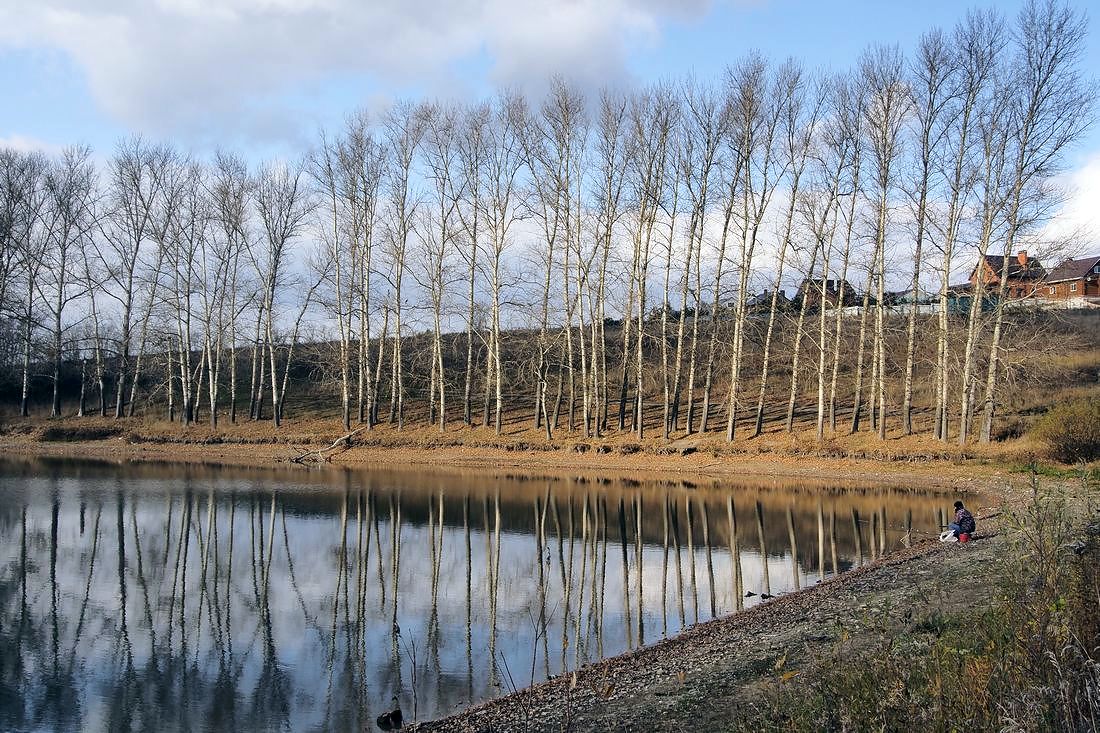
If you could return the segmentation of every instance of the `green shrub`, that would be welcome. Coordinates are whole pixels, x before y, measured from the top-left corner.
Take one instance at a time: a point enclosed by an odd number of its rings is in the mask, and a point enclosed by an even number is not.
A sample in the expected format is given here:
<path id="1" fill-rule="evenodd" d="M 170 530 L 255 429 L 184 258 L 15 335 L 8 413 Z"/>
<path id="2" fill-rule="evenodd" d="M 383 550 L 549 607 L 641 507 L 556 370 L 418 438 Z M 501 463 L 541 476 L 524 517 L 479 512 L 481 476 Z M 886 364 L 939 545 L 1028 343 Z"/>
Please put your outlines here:
<path id="1" fill-rule="evenodd" d="M 1034 429 L 1034 433 L 1047 447 L 1050 458 L 1066 463 L 1095 460 L 1100 457 L 1100 399 L 1092 398 L 1063 403 L 1056 406 L 1050 410 L 1039 420 Z"/>

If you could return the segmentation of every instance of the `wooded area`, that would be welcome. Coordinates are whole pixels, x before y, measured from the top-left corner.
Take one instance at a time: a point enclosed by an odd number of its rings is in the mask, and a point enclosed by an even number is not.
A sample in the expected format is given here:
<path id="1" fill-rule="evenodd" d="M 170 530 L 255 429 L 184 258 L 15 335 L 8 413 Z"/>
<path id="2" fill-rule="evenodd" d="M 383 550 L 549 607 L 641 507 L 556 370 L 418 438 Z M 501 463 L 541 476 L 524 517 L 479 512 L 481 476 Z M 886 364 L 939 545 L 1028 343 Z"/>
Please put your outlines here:
<path id="1" fill-rule="evenodd" d="M 1046 349 L 1071 347 L 1035 313 L 1006 298 L 1006 277 L 961 296 L 953 286 L 986 254 L 1003 256 L 1005 274 L 1018 248 L 1060 257 L 1074 243 L 1048 241 L 1046 227 L 1065 195 L 1055 180 L 1094 112 L 1095 87 L 1079 67 L 1087 30 L 1083 16 L 1055 2 L 1029 2 L 1015 21 L 991 11 L 971 12 L 951 31 L 930 30 L 908 56 L 895 47 L 872 47 L 845 73 L 825 73 L 749 54 L 718 79 L 693 79 L 589 95 L 559 79 L 539 102 L 509 91 L 488 102 L 398 102 L 382 115 L 352 114 L 342 129 L 322 132 L 308 157 L 253 166 L 231 151 L 202 160 L 171 145 L 130 137 L 100 162 L 87 147 L 73 146 L 56 155 L 0 149 L 0 382 L 21 411 L 106 415 L 164 414 L 182 423 L 285 419 L 288 392 L 307 391 L 338 407 L 345 429 L 417 419 L 447 429 L 485 424 L 500 432 L 510 410 L 549 436 L 561 428 L 595 437 L 614 430 L 668 436 L 723 430 L 728 440 L 760 434 L 770 420 L 793 430 L 797 419 L 813 419 L 818 439 L 838 431 L 928 431 L 944 441 L 990 440 L 1004 391 L 1025 380 Z M 847 282 L 858 292 L 858 308 L 841 308 Z"/>

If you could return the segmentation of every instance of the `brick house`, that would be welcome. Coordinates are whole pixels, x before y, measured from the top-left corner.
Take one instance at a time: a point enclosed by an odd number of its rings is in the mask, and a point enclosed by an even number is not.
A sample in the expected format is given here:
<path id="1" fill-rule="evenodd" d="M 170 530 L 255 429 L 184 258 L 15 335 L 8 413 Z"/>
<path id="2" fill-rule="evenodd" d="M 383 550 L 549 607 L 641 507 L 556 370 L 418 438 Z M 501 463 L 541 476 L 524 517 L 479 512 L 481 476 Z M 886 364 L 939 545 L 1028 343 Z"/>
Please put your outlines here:
<path id="1" fill-rule="evenodd" d="M 1005 287 L 1006 297 L 1010 299 L 1026 298 L 1037 294 L 1040 283 L 1047 274 L 1038 258 L 1029 258 L 1027 250 L 1021 250 L 1015 257 L 1009 259 Z M 1005 271 L 1005 257 L 998 255 L 985 255 L 972 270 L 969 280 L 971 286 L 976 288 L 980 281 L 986 292 L 993 293 L 999 289 L 1002 275 Z"/>
<path id="2" fill-rule="evenodd" d="M 1059 300 L 1081 297 L 1093 297 L 1100 296 L 1100 255 L 1093 255 L 1085 258 L 1067 260 L 1058 265 L 1044 278 L 1040 291 L 1042 297 Z"/>

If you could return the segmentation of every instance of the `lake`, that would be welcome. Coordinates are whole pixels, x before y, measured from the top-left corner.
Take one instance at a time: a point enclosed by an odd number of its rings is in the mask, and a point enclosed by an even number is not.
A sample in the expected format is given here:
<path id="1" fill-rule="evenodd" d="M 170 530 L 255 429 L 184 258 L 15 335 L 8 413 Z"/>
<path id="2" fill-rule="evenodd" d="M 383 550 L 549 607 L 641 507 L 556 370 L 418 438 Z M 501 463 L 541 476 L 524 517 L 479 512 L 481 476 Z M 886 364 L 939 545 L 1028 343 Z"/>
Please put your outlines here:
<path id="1" fill-rule="evenodd" d="M 399 701 L 407 720 L 438 717 L 573 668 L 659 640 L 691 625 L 809 585 L 937 532 L 954 497 L 886 488 L 634 480 L 622 477 L 535 477 L 460 471 L 224 468 L 182 465 L 3 459 L 0 463 L 0 730 L 373 730 L 375 717 Z"/>

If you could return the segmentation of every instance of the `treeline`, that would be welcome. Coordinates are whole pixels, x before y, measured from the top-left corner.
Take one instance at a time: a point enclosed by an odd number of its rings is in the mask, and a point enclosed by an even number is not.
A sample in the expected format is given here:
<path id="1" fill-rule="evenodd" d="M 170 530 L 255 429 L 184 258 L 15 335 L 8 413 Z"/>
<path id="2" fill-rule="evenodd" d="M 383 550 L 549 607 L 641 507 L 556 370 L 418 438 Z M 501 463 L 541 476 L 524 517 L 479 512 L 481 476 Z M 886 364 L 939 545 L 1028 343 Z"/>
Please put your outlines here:
<path id="1" fill-rule="evenodd" d="M 125 139 L 101 166 L 83 146 L 52 155 L 0 150 L 0 366 L 28 415 L 36 377 L 51 384 L 51 415 L 61 415 L 65 366 L 79 365 L 79 411 L 119 417 L 162 404 L 169 417 L 190 424 L 202 404 L 208 419 L 283 418 L 287 396 L 309 374 L 335 386 L 344 425 L 405 424 L 411 384 L 429 422 L 501 425 L 520 398 L 532 426 L 551 434 L 565 405 L 570 427 L 597 436 L 610 429 L 692 433 L 722 426 L 728 439 L 759 434 L 771 413 L 792 430 L 797 413 L 812 408 L 819 438 L 838 429 L 838 412 L 855 432 L 867 421 L 884 438 L 891 414 L 909 434 L 919 410 L 938 439 L 989 440 L 1001 390 L 1013 365 L 1026 364 L 1033 341 L 1009 332 L 1016 311 L 1006 307 L 1009 265 L 1017 248 L 1043 249 L 1042 230 L 1061 202 L 1055 178 L 1093 111 L 1094 87 L 1080 69 L 1086 31 L 1084 16 L 1057 2 L 1028 2 L 1013 23 L 992 11 L 971 12 L 954 29 L 929 31 L 909 56 L 892 46 L 868 49 L 849 73 L 827 74 L 749 54 L 716 80 L 691 79 L 591 97 L 558 80 L 539 104 L 515 92 L 473 104 L 400 102 L 376 119 L 353 114 L 339 131 L 323 133 L 305 159 L 251 166 L 229 151 L 201 161 L 170 145 Z M 950 280 L 986 254 L 1004 257 L 1000 283 L 957 299 Z M 857 316 L 832 307 L 831 283 L 859 283 Z M 891 308 L 889 287 L 907 287 L 914 305 Z M 923 294 L 935 305 L 931 314 L 915 305 Z M 792 302 L 783 287 L 802 283 Z"/>

